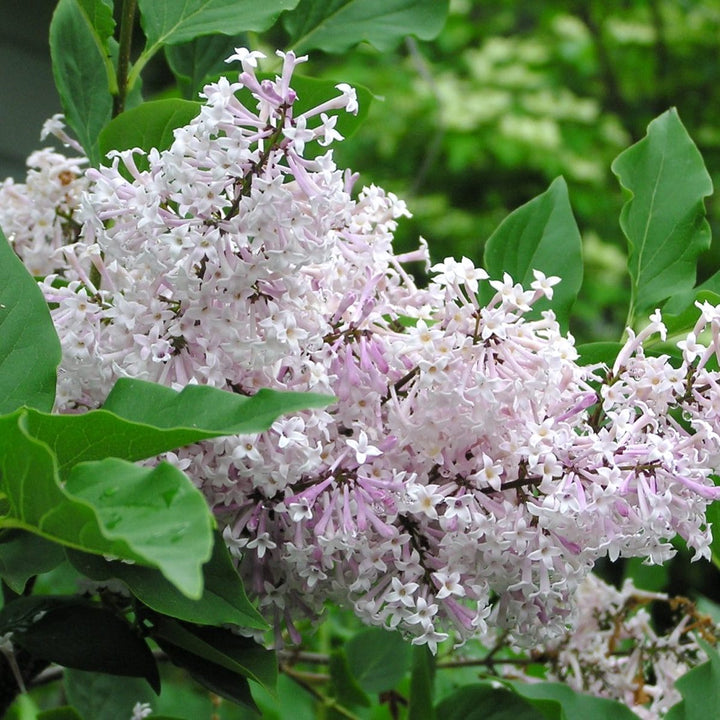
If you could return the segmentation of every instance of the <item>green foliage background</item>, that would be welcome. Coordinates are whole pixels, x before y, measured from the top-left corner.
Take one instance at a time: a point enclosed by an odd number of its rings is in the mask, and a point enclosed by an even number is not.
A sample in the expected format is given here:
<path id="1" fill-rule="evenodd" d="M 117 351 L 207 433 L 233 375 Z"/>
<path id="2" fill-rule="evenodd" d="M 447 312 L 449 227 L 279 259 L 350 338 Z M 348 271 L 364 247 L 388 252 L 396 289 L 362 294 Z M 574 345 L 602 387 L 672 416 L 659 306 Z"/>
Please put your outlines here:
<path id="1" fill-rule="evenodd" d="M 629 290 L 625 270 L 625 242 L 617 220 L 624 199 L 609 165 L 622 149 L 642 138 L 650 121 L 673 105 L 701 152 L 717 187 L 720 173 L 720 42 L 720 1 L 656 0 L 522 3 L 515 0 L 452 0 L 447 24 L 437 39 L 428 43 L 411 40 L 385 54 L 366 46 L 345 55 L 321 56 L 314 52 L 306 72 L 364 84 L 377 96 L 362 130 L 336 150 L 340 162 L 361 172 L 362 181 L 374 182 L 398 193 L 407 201 L 415 217 L 401 226 L 397 243 L 410 249 L 421 235 L 428 239 L 434 258 L 465 255 L 481 262 L 485 241 L 510 211 L 546 190 L 555 177 L 563 174 L 582 237 L 586 274 L 578 302 L 574 307 L 571 328 L 579 342 L 618 338 L 624 324 Z M 699 262 L 700 281 L 719 265 L 720 251 L 716 244 Z M 720 228 L 720 199 L 708 200 L 708 211 L 715 238 Z"/>

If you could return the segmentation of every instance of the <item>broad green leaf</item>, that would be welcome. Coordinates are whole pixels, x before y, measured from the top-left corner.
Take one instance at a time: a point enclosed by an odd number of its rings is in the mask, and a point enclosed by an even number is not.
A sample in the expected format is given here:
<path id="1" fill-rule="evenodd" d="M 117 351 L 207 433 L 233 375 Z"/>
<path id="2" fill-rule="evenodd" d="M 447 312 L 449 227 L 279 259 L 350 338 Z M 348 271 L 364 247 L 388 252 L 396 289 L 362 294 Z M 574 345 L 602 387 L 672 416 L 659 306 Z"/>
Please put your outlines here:
<path id="1" fill-rule="evenodd" d="M 132 552 L 159 569 L 168 580 L 190 597 L 200 597 L 203 587 L 202 565 L 211 557 L 214 520 L 201 493 L 181 471 L 166 462 L 154 468 L 141 467 L 117 458 L 108 458 L 100 461 L 79 463 L 70 473 L 65 484 L 65 490 L 75 498 L 93 507 L 100 521 L 99 527 L 103 537 L 127 544 Z M 44 522 L 51 522 L 53 513 L 48 513 Z M 92 538 L 93 529 L 83 530 Z"/>
<path id="2" fill-rule="evenodd" d="M 132 626 L 109 609 L 77 597 L 21 597 L 7 605 L 0 614 L 0 625 L 5 633 L 12 632 L 13 641 L 25 649 L 34 657 L 71 668 L 146 679 L 152 688 L 159 692 L 160 681 L 156 662 L 149 647 Z M 17 617 L 22 617 L 21 623 L 14 622 Z"/>
<path id="3" fill-rule="evenodd" d="M 579 355 L 579 363 L 584 366 L 602 363 L 611 368 L 616 358 L 624 343 L 605 341 L 602 342 L 587 343 L 576 346 L 576 349 Z"/>
<path id="4" fill-rule="evenodd" d="M 666 716 L 666 720 L 720 720 L 720 656 L 715 648 L 701 641 L 702 646 L 709 658 L 706 662 L 693 669 L 677 680 L 675 684 L 683 698 L 681 702 L 672 707 Z"/>
<path id="5" fill-rule="evenodd" d="M 554 179 L 548 190 L 514 211 L 506 218 L 487 241 L 484 254 L 484 266 L 492 278 L 499 279 L 506 272 L 518 283 L 529 289 L 534 279 L 533 270 L 560 277 L 562 282 L 554 286 L 553 301 L 541 300 L 533 307 L 536 313 L 549 307 L 553 309 L 563 330 L 568 330 L 570 311 L 582 284 L 583 270 L 581 237 L 573 215 L 568 196 L 567 186 L 563 178 Z M 484 299 L 489 300 L 495 292 L 489 285 L 483 284 L 482 291 Z"/>
<path id="6" fill-rule="evenodd" d="M 174 0 L 139 0 L 138 4 L 141 14 L 141 23 L 147 38 L 148 49 L 152 52 L 159 46 L 186 42 L 200 36 L 221 33 L 227 35 L 235 35 L 247 31 L 261 31 L 271 27 L 281 12 L 296 7 L 298 0 L 264 0 L 260 2 L 253 0 L 185 0 L 181 2 Z"/>
<path id="7" fill-rule="evenodd" d="M 631 321 L 654 309 L 657 304 L 674 295 L 690 290 L 695 284 L 697 258 L 710 244 L 710 229 L 705 217 L 704 198 L 712 193 L 712 183 L 699 152 L 680 120 L 676 110 L 672 108 L 651 122 L 644 138 L 618 156 L 612 164 L 612 169 L 622 186 L 630 195 L 620 215 L 620 225 L 628 241 L 629 251 L 628 267 L 631 278 Z"/>
<path id="8" fill-rule="evenodd" d="M 98 136 L 112 116 L 114 71 L 110 56 L 108 40 L 113 31 L 112 10 L 101 0 L 60 0 L 55 10 L 50 27 L 50 46 L 54 78 L 66 119 L 93 165 L 99 164 Z"/>
<path id="9" fill-rule="evenodd" d="M 281 414 L 326 406 L 333 398 L 319 394 L 274 391 L 263 389 L 251 397 L 223 391 L 208 386 L 190 385 L 179 392 L 167 387 L 143 381 L 121 378 L 113 387 L 102 409 L 78 415 L 53 415 L 27 410 L 27 426 L 30 433 L 48 445 L 57 458 L 60 475 L 64 477 L 72 466 L 78 462 L 101 459 L 110 456 L 132 461 L 148 458 L 184 445 L 219 436 L 261 432 L 268 429 Z"/>
<path id="10" fill-rule="evenodd" d="M 368 697 L 359 686 L 349 669 L 346 654 L 339 648 L 330 653 L 328 668 L 330 677 L 330 687 L 329 692 L 342 706 L 357 706 L 370 707 L 370 701 Z"/>
<path id="11" fill-rule="evenodd" d="M 27 427 L 27 410 L 21 410 L 0 418 L 0 485 L 9 509 L 0 520 L 0 527 L 20 528 L 75 549 L 130 560 L 158 568 L 169 581 L 190 597 L 199 597 L 202 592 L 202 566 L 211 555 L 213 521 L 202 496 L 183 473 L 165 462 L 154 468 L 140 467 L 116 458 L 74 466 L 61 484 L 56 457 L 45 443 L 32 436 Z"/>
<path id="12" fill-rule="evenodd" d="M 225 59 L 232 55 L 236 47 L 250 45 L 247 37 L 229 37 L 225 35 L 210 35 L 198 37 L 186 43 L 170 45 L 166 46 L 164 50 L 168 64 L 178 81 L 184 97 L 191 100 L 195 99 L 203 87 L 207 79 L 214 76 L 225 75 L 233 72 L 233 68 L 226 63 Z"/>
<path id="13" fill-rule="evenodd" d="M 36 282 L 13 251 L 0 230 L 0 331 L 0 414 L 10 413 L 25 404 L 49 412 L 54 404 L 57 367 L 61 358 L 61 348 L 46 303 Z"/>
<path id="14" fill-rule="evenodd" d="M 478 683 L 461 688 L 442 700 L 436 707 L 436 716 L 445 720 L 546 720 L 546 716 L 542 712 L 516 693 L 498 683 Z"/>
<path id="15" fill-rule="evenodd" d="M 37 535 L 20 531 L 8 531 L 0 537 L 0 577 L 15 593 L 22 594 L 27 582 L 31 577 L 50 571 L 62 563 L 65 557 L 62 547 Z"/>
<path id="16" fill-rule="evenodd" d="M 212 557 L 203 567 L 203 594 L 198 600 L 192 600 L 181 593 L 154 569 L 115 561 L 109 562 L 95 555 L 69 551 L 68 556 L 76 569 L 93 580 L 103 581 L 113 578 L 121 579 L 140 601 L 155 611 L 175 618 L 198 624 L 212 625 L 233 624 L 243 627 L 264 629 L 268 625 L 247 598 L 242 582 L 235 569 L 225 545 L 220 536 L 216 533 Z"/>
<path id="17" fill-rule="evenodd" d="M 370 628 L 355 635 L 346 643 L 345 650 L 349 669 L 360 687 L 368 693 L 380 692 L 394 688 L 403 678 L 410 668 L 411 660 L 411 647 L 399 633 L 391 632 L 378 628 Z"/>
<path id="18" fill-rule="evenodd" d="M 99 136 L 99 150 L 103 159 L 110 150 L 123 150 L 139 148 L 147 153 L 152 147 L 161 151 L 169 148 L 174 139 L 173 130 L 188 124 L 200 111 L 201 103 L 178 99 L 164 99 L 146 102 L 135 108 L 125 111 L 110 121 Z M 138 158 L 138 166 L 141 170 L 147 167 L 146 158 Z"/>
<path id="19" fill-rule="evenodd" d="M 223 628 L 197 626 L 169 619 L 163 616 L 156 616 L 153 620 L 152 638 L 172 657 L 175 650 L 180 650 L 183 656 L 187 653 L 206 663 L 211 663 L 217 670 L 224 669 L 237 676 L 242 676 L 254 680 L 273 693 L 277 682 L 277 660 L 274 652 L 266 649 L 251 639 L 234 633 Z"/>
<path id="20" fill-rule="evenodd" d="M 435 657 L 427 647 L 422 645 L 412 647 L 412 658 L 410 691 L 408 713 L 408 720 L 435 720 L 434 699 L 435 665 Z"/>
<path id="21" fill-rule="evenodd" d="M 290 36 L 292 45 L 299 53 L 315 48 L 330 52 L 339 53 L 363 41 L 367 41 L 383 52 L 395 47 L 406 35 L 414 35 L 423 40 L 432 39 L 439 33 L 445 22 L 449 4 L 448 0 L 301 0 L 296 9 L 283 17 L 283 23 Z"/>
<path id="22" fill-rule="evenodd" d="M 85 720 L 124 720 L 131 718 L 134 705 L 138 702 L 149 702 L 153 705 L 156 699 L 144 681 L 129 677 L 122 677 L 70 669 L 63 673 L 63 685 L 68 700 L 79 712 Z"/>
<path id="23" fill-rule="evenodd" d="M 529 700 L 551 700 L 559 702 L 568 720 L 575 718 L 592 718 L 592 720 L 638 720 L 638 716 L 626 706 L 618 702 L 611 700 L 578 693 L 565 684 L 548 682 L 536 683 L 525 683 L 517 682 L 511 684 L 517 692 Z"/>

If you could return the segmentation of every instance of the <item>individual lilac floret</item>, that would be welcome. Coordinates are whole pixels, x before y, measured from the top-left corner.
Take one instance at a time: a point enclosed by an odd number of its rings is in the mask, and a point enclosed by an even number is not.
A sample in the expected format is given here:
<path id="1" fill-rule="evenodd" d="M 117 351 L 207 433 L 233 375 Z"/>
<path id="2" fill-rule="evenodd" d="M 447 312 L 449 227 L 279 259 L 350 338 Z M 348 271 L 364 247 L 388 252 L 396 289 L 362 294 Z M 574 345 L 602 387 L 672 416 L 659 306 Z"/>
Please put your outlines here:
<path id="1" fill-rule="evenodd" d="M 720 310 L 702 305 L 699 324 L 682 348 L 686 360 L 675 368 L 668 357 L 646 357 L 643 344 L 665 331 L 658 313 L 638 335 L 631 333 L 612 370 L 580 365 L 572 336 L 563 334 L 552 311 L 537 311 L 538 300 L 550 298 L 558 279 L 535 272 L 528 288 L 509 275 L 493 280 L 466 258 L 436 264 L 428 288 L 418 289 L 401 262 L 429 261 L 426 245 L 413 254 L 394 255 L 391 238 L 407 207 L 398 198 L 373 185 L 354 192 L 355 175 L 337 168 L 332 155 L 337 110 L 357 111 L 357 99 L 349 86 L 316 107 L 296 115 L 291 73 L 304 58 L 282 53 L 282 71 L 273 81 L 256 77 L 259 54 L 238 48 L 239 76 L 206 86 L 202 111 L 163 152 L 150 151 L 143 171 L 133 150 L 113 154 L 107 166 L 86 172 L 87 191 L 72 211 L 84 224 L 59 256 L 64 283 L 49 275 L 42 284 L 63 344 L 57 409 L 71 412 L 100 405 L 115 379 L 127 375 L 179 387 L 199 382 L 250 396 L 262 387 L 332 393 L 339 401 L 327 409 L 279 419 L 267 433 L 218 440 L 179 450 L 175 457 L 202 490 L 224 529 L 224 536 L 260 606 L 296 641 L 295 619 L 319 614 L 327 600 L 350 606 L 366 623 L 397 629 L 434 650 L 448 637 L 462 640 L 504 627 L 518 645 L 560 637 L 574 618 L 576 592 L 598 558 L 639 557 L 661 563 L 673 554 L 672 539 L 679 534 L 700 558 L 709 556 L 710 535 L 704 511 L 720 494 L 712 479 L 720 457 L 720 379 L 708 361 L 720 352 Z M 486 306 L 477 300 L 481 283 L 495 291 Z M 16 248 L 34 242 L 16 232 Z M 244 88 L 253 99 L 244 105 L 237 93 Z"/>

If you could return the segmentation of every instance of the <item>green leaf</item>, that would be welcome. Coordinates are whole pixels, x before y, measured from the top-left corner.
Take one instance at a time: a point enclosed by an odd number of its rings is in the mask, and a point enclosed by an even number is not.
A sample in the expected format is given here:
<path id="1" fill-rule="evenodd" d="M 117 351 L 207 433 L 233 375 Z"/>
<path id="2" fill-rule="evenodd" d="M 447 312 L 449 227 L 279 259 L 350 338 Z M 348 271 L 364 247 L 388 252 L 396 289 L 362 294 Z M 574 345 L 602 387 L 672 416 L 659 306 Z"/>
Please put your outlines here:
<path id="1" fill-rule="evenodd" d="M 224 628 L 198 626 L 173 620 L 159 615 L 153 618 L 154 627 L 152 631 L 152 638 L 172 656 L 172 651 L 167 647 L 178 648 L 216 666 L 259 683 L 273 693 L 277 682 L 277 663 L 275 653 L 263 647 L 250 638 L 244 637 Z"/>
<path id="2" fill-rule="evenodd" d="M 0 537 L 0 577 L 15 593 L 22 594 L 28 581 L 32 577 L 52 570 L 61 564 L 65 557 L 62 547 L 37 535 L 20 531 L 8 531 Z"/>
<path id="3" fill-rule="evenodd" d="M 109 609 L 77 597 L 43 597 L 19 598 L 6 605 L 0 613 L 0 625 L 4 632 L 12 632 L 13 641 L 37 658 L 72 668 L 118 675 L 144 678 L 159 693 L 160 681 L 157 666 L 151 651 L 135 629 Z"/>
<path id="4" fill-rule="evenodd" d="M 169 148 L 174 139 L 173 130 L 186 125 L 199 113 L 202 106 L 197 102 L 173 98 L 146 102 L 135 108 L 125 111 L 110 121 L 99 136 L 99 152 L 104 158 L 110 150 L 125 150 L 138 147 L 148 153 L 153 147 L 161 151 Z M 147 158 L 138 157 L 138 167 L 142 170 L 147 168 Z"/>
<path id="5" fill-rule="evenodd" d="M 253 0 L 185 0 L 181 2 L 174 0 L 137 0 L 141 15 L 141 24 L 146 35 L 150 55 L 159 46 L 186 42 L 200 36 L 221 33 L 227 35 L 235 35 L 247 31 L 261 31 L 271 27 L 281 12 L 296 7 L 298 0 L 264 0 L 260 2 Z"/>
<path id="6" fill-rule="evenodd" d="M 184 445 L 219 436 L 263 432 L 282 414 L 310 408 L 324 407 L 335 398 L 318 394 L 274 391 L 263 389 L 250 398 L 207 386 L 190 385 L 179 392 L 167 387 L 143 381 L 121 378 L 112 389 L 102 409 L 78 415 L 53 415 L 27 410 L 27 426 L 30 433 L 47 444 L 56 455 L 61 478 L 77 463 L 111 456 L 133 461 L 151 457 Z"/>
<path id="7" fill-rule="evenodd" d="M 492 277 L 499 278 L 506 272 L 516 281 L 528 289 L 534 280 L 533 270 L 560 277 L 562 281 L 554 287 L 553 301 L 542 300 L 535 304 L 533 311 L 535 315 L 549 307 L 553 309 L 563 330 L 568 328 L 570 311 L 582 284 L 583 270 L 581 237 L 573 215 L 568 196 L 567 186 L 563 178 L 554 179 L 548 190 L 514 211 L 503 221 L 486 243 L 484 255 L 484 266 Z M 485 283 L 482 288 L 483 298 L 488 301 L 495 292 Z"/>
<path id="8" fill-rule="evenodd" d="M 70 669 L 64 672 L 64 688 L 68 700 L 79 712 L 85 720 L 123 720 L 132 716 L 133 705 L 138 702 L 153 702 L 154 697 L 147 686 L 143 681 L 129 677 L 121 677 L 105 674 L 88 672 Z"/>
<path id="9" fill-rule="evenodd" d="M 184 593 L 191 597 L 200 597 L 202 590 L 202 565 L 210 556 L 212 545 L 212 518 L 201 494 L 184 474 L 169 464 L 163 463 L 155 468 L 139 467 L 125 461 L 112 458 L 97 462 L 80 464 L 70 471 L 64 484 L 60 482 L 56 458 L 46 444 L 31 435 L 27 428 L 27 409 L 0 418 L 0 487 L 5 495 L 9 510 L 0 520 L 0 526 L 21 528 L 76 549 L 113 556 L 156 567 Z"/>
<path id="10" fill-rule="evenodd" d="M 687 133 L 675 109 L 671 109 L 651 122 L 643 139 L 619 155 L 612 164 L 612 169 L 629 197 L 621 212 L 620 224 L 629 244 L 629 270 L 631 278 L 631 323 L 669 297 L 690 290 L 695 284 L 697 258 L 710 244 L 710 229 L 705 217 L 704 198 L 712 193 L 712 183 L 697 148 Z"/>
<path id="11" fill-rule="evenodd" d="M 164 51 L 168 64 L 177 79 L 185 98 L 190 99 L 195 99 L 207 80 L 212 76 L 224 75 L 232 69 L 224 62 L 226 58 L 233 54 L 235 47 L 249 45 L 247 38 L 229 37 L 225 35 L 211 35 L 198 37 L 186 43 L 165 46 Z"/>
<path id="12" fill-rule="evenodd" d="M 663 321 L 666 326 L 669 337 L 688 333 L 692 330 L 700 316 L 700 311 L 694 302 L 708 302 L 712 305 L 720 304 L 720 293 L 698 288 L 689 293 L 689 300 L 687 304 L 683 303 L 684 309 L 680 310 L 681 305 L 674 302 L 678 296 L 671 298 L 663 309 Z M 677 313 L 670 312 L 677 308 Z"/>
<path id="13" fill-rule="evenodd" d="M 602 363 L 611 368 L 616 358 L 624 343 L 607 341 L 599 342 L 587 343 L 576 346 L 576 349 L 579 355 L 579 363 L 584 366 Z"/>
<path id="14" fill-rule="evenodd" d="M 338 649 L 331 652 L 329 660 L 330 688 L 330 693 L 342 706 L 354 706 L 359 705 L 365 707 L 370 707 L 370 701 L 350 672 L 346 655 L 343 651 Z"/>
<path id="15" fill-rule="evenodd" d="M 478 683 L 461 688 L 442 700 L 436 708 L 436 716 L 445 720 L 545 720 L 545 715 L 526 700 L 511 690 L 496 683 Z"/>
<path id="16" fill-rule="evenodd" d="M 182 472 L 168 463 L 161 463 L 154 468 L 141 467 L 117 458 L 108 458 L 100 461 L 81 463 L 74 467 L 65 484 L 66 491 L 76 498 L 94 508 L 98 518 L 100 531 L 105 538 L 126 544 L 135 555 L 157 567 L 169 581 L 193 599 L 201 596 L 203 584 L 202 566 L 210 557 L 212 551 L 214 519 L 209 512 L 204 497 Z M 47 513 L 44 522 L 52 522 L 52 513 Z M 92 538 L 94 529 L 82 529 Z"/>
<path id="17" fill-rule="evenodd" d="M 193 623 L 211 625 L 234 624 L 242 627 L 264 629 L 268 625 L 247 598 L 242 582 L 237 573 L 221 536 L 216 532 L 212 557 L 203 567 L 203 595 L 197 600 L 193 600 L 182 594 L 156 571 L 150 568 L 118 562 L 109 562 L 97 556 L 70 551 L 67 555 L 76 569 L 93 580 L 104 581 L 113 578 L 121 579 L 139 600 L 156 612 Z"/>
<path id="18" fill-rule="evenodd" d="M 0 230 L 0 265 L 3 270 L 0 276 L 0 414 L 11 413 L 23 404 L 50 412 L 54 403 L 57 367 L 61 358 L 61 346 L 53 325 L 46 303 L 36 282 L 13 251 Z"/>
<path id="19" fill-rule="evenodd" d="M 392 689 L 399 683 L 410 669 L 411 659 L 411 647 L 399 633 L 391 632 L 378 628 L 370 628 L 355 635 L 346 643 L 345 650 L 349 669 L 360 687 L 366 692 L 373 693 Z"/>
<path id="20" fill-rule="evenodd" d="M 101 0 L 59 0 L 53 16 L 50 28 L 50 46 L 54 78 L 68 125 L 72 128 L 92 164 L 99 165 L 98 136 L 111 117 L 113 101 L 111 91 L 114 82 L 114 69 L 110 59 L 109 40 L 114 28 L 111 9 Z"/>
<path id="21" fill-rule="evenodd" d="M 676 686 L 682 695 L 683 699 L 669 710 L 665 716 L 665 720 L 718 720 L 720 716 L 720 662 L 717 652 L 713 650 L 708 661 L 691 670 L 676 681 Z"/>
<path id="22" fill-rule="evenodd" d="M 559 702 L 567 718 L 592 718 L 592 720 L 638 720 L 638 716 L 626 706 L 616 701 L 578 693 L 565 684 L 548 682 L 536 683 L 525 683 L 515 682 L 511 684 L 518 693 L 530 700 L 553 700 Z"/>
<path id="23" fill-rule="evenodd" d="M 444 25 L 449 5 L 448 0 L 301 0 L 296 9 L 283 17 L 283 23 L 291 38 L 291 44 L 299 53 L 314 48 L 336 53 L 342 52 L 363 41 L 367 41 L 382 51 L 390 50 L 409 34 L 424 40 L 435 38 Z"/>
<path id="24" fill-rule="evenodd" d="M 410 690 L 408 713 L 408 720 L 435 720 L 434 699 L 435 665 L 435 657 L 427 646 L 417 645 L 412 647 L 412 660 Z"/>

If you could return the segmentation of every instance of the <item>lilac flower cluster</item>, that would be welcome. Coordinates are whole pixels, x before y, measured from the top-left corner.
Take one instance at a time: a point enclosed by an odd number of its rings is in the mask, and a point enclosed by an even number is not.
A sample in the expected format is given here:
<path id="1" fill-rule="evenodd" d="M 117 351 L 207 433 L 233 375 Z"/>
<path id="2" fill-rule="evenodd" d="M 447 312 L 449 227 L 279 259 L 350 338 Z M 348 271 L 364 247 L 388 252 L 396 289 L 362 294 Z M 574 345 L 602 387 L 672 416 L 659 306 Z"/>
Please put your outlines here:
<path id="1" fill-rule="evenodd" d="M 700 614 L 691 602 L 684 598 L 671 598 L 664 594 L 637 590 L 629 580 L 619 589 L 605 583 L 591 573 L 579 587 L 577 593 L 578 617 L 572 633 L 532 652 L 533 659 L 550 665 L 550 671 L 545 679 L 564 682 L 577 691 L 621 701 L 643 720 L 654 720 L 665 715 L 670 708 L 683 699 L 674 684 L 676 679 L 708 659 L 697 638 L 716 645 L 718 638 L 718 627 L 710 617 Z M 652 619 L 650 610 L 652 604 L 664 606 L 675 619 L 664 632 L 658 632 Z M 523 677 L 530 682 L 537 682 L 537 678 Z"/>
<path id="2" fill-rule="evenodd" d="M 99 406 L 115 378 L 129 375 L 178 387 L 198 382 L 249 395 L 264 387 L 330 393 L 338 400 L 326 409 L 279 419 L 267 433 L 202 443 L 171 457 L 203 490 L 259 604 L 296 640 L 295 618 L 319 614 L 327 599 L 350 607 L 367 623 L 394 628 L 431 649 L 451 635 L 461 641 L 500 626 L 520 645 L 562 636 L 574 616 L 576 590 L 599 557 L 642 556 L 661 563 L 674 553 L 670 540 L 679 534 L 699 556 L 709 556 L 710 532 L 703 513 L 720 494 L 711 477 L 720 456 L 720 374 L 711 368 L 720 351 L 720 309 L 704 305 L 695 331 L 681 345 L 684 361 L 677 369 L 667 356 L 646 357 L 644 343 L 665 330 L 658 313 L 637 336 L 632 331 L 612 370 L 581 365 L 571 336 L 562 334 L 553 312 L 534 309 L 560 279 L 537 273 L 527 288 L 507 276 L 493 280 L 466 258 L 435 264 L 428 287 L 419 289 L 402 264 L 429 258 L 425 243 L 417 252 L 395 255 L 392 234 L 407 209 L 395 196 L 371 185 L 354 194 L 355 175 L 337 168 L 327 146 L 340 138 L 334 112 L 358 109 L 353 89 L 338 84 L 336 98 L 297 114 L 291 74 L 304 59 L 282 53 L 282 72 L 273 80 L 257 79 L 258 53 L 239 49 L 232 58 L 243 65 L 236 83 L 223 79 L 204 88 L 205 103 L 196 119 L 176 132 L 171 148 L 144 156 L 137 150 L 113 153 L 110 166 L 86 171 L 86 191 L 72 213 L 82 227 L 74 241 L 58 246 L 48 231 L 47 250 L 51 271 L 41 284 L 63 343 L 57 409 L 70 412 Z M 36 225 L 30 220 L 12 234 L 19 255 L 32 246 Z M 0 195 L 0 226 L 11 216 L 6 187 Z M 477 301 L 481 282 L 495 291 L 487 305 Z M 254 100 L 244 105 L 236 93 L 244 88 Z"/>

